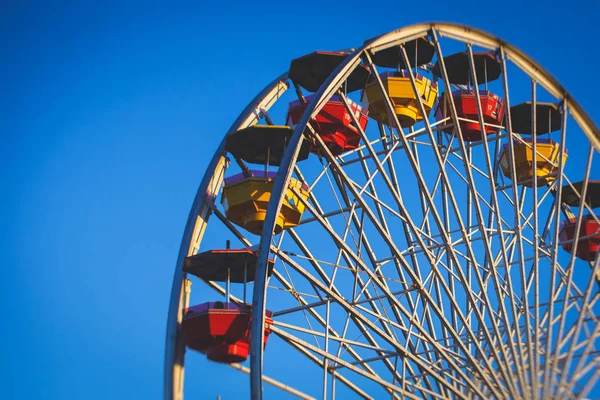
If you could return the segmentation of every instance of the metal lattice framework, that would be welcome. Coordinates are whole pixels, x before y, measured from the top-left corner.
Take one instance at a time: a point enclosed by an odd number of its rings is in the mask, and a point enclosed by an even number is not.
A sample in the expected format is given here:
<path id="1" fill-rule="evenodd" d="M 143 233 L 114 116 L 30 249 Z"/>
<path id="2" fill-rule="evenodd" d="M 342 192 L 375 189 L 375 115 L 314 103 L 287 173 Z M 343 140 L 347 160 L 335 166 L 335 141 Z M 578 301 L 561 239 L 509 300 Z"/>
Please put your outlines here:
<path id="1" fill-rule="evenodd" d="M 182 399 L 185 347 L 180 331 L 183 308 L 190 302 L 190 284 L 182 268 L 186 257 L 197 253 L 208 229 L 236 239 L 244 246 L 258 245 L 257 273 L 253 289 L 250 366 L 232 365 L 250 375 L 252 399 L 262 399 L 262 381 L 302 398 L 312 398 L 315 389 L 292 384 L 288 375 L 277 376 L 278 355 L 262 348 L 266 309 L 273 311 L 272 333 L 285 344 L 288 354 L 310 361 L 319 382 L 318 396 L 377 398 L 386 395 L 396 398 L 584 398 L 598 393 L 599 357 L 596 341 L 599 335 L 600 257 L 588 262 L 575 257 L 582 223 L 588 214 L 595 218 L 587 197 L 588 182 L 594 178 L 592 166 L 600 148 L 600 132 L 573 98 L 542 68 L 516 48 L 484 32 L 458 25 L 433 23 L 410 26 L 373 39 L 351 52 L 315 93 L 295 129 L 280 164 L 260 239 L 250 237 L 228 220 L 217 201 L 227 169 L 247 169 L 243 161 L 230 162 L 223 140 L 207 169 L 190 212 L 176 266 L 168 320 L 165 365 L 165 399 Z M 429 117 L 407 129 L 400 124 L 379 73 L 385 70 L 372 61 L 376 53 L 395 47 L 405 66 L 412 63 L 404 44 L 425 37 L 434 45 L 440 98 L 448 102 L 449 115 L 443 119 Z M 456 87 L 449 79 L 443 56 L 462 50 L 468 55 L 470 82 L 476 89 L 483 79 L 475 73 L 474 50 L 494 51 L 501 63 L 500 79 L 489 86 L 506 101 L 504 122 L 497 133 L 471 143 L 463 140 L 460 117 L 453 96 L 441 96 Z M 548 100 L 560 106 L 561 128 L 550 136 L 570 158 L 558 157 L 556 178 L 545 184 L 534 178 L 529 186 L 517 184 L 516 146 L 524 143 L 522 135 L 512 131 L 510 107 L 512 102 L 531 101 L 533 134 L 528 145 L 533 154 L 538 154 L 537 122 L 536 104 Z M 362 139 L 359 148 L 334 157 L 310 122 L 335 94 L 344 103 Z M 344 83 L 359 64 L 367 67 L 383 98 L 390 120 L 385 124 L 371 120 L 367 129 L 362 129 L 350 105 L 354 95 L 344 92 Z M 286 73 L 267 86 L 244 110 L 229 132 L 277 119 L 277 101 L 293 94 Z M 301 225 L 274 235 L 275 222 L 292 176 L 311 188 Z M 568 217 L 577 221 L 570 254 L 561 248 L 569 243 L 559 239 L 560 221 Z M 563 201 L 563 189 L 578 181 L 584 182 L 576 193 L 582 204 L 574 209 Z M 319 149 L 319 156 L 296 162 L 304 140 Z M 414 92 L 418 94 L 417 73 L 431 73 L 431 65 L 406 70 Z M 475 90 L 478 118 L 472 122 L 485 125 L 480 91 Z M 498 160 L 506 143 L 509 174 L 503 173 Z M 273 274 L 269 279 L 266 266 L 269 258 L 277 260 Z M 222 295 L 227 290 L 216 282 L 205 282 Z M 416 96 L 419 113 L 428 115 L 420 95 Z M 532 170 L 548 159 L 533 157 Z M 443 131 L 450 125 L 452 134 Z"/>

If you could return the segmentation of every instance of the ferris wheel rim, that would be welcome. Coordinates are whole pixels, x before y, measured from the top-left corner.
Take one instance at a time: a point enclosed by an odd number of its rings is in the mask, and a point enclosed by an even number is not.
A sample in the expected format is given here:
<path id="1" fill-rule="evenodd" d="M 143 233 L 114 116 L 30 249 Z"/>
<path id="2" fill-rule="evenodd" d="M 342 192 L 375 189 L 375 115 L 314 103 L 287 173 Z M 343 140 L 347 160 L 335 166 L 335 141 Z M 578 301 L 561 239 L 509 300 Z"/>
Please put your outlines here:
<path id="1" fill-rule="evenodd" d="M 163 396 L 165 400 L 181 399 L 183 391 L 183 368 L 185 348 L 182 343 L 178 326 L 181 321 L 181 306 L 184 297 L 186 274 L 183 270 L 184 260 L 189 254 L 191 244 L 193 240 L 192 235 L 197 226 L 197 220 L 202 213 L 206 214 L 210 213 L 208 188 L 220 162 L 226 157 L 225 146 L 227 133 L 221 141 L 206 170 L 194 198 L 183 233 L 174 273 L 167 318 L 164 370 Z M 228 133 L 250 125 L 258 119 L 262 109 L 267 108 L 279 97 L 279 93 L 288 89 L 287 71 L 265 86 L 246 107 L 230 127 Z M 177 371 L 180 367 L 182 372 Z"/>
<path id="2" fill-rule="evenodd" d="M 385 43 L 385 37 L 394 34 L 398 36 L 393 40 L 400 41 L 406 41 L 411 35 L 422 32 L 427 32 L 432 29 L 434 29 L 441 33 L 443 32 L 449 36 L 454 35 L 464 36 L 466 31 L 468 35 L 474 35 L 473 40 L 477 39 L 486 43 L 490 43 L 489 40 L 496 39 L 497 43 L 501 43 L 505 51 L 512 47 L 499 39 L 491 35 L 473 28 L 469 28 L 463 25 L 442 23 L 432 23 L 430 24 L 422 24 L 414 25 L 382 35 L 368 42 L 349 56 L 348 59 L 357 54 L 360 57 L 359 51 L 373 48 L 369 46 L 393 46 L 389 41 Z M 552 84 L 555 90 L 559 93 L 558 97 L 562 97 L 569 106 L 571 111 L 571 115 L 578 121 L 582 121 L 583 125 L 588 127 L 584 131 L 593 145 L 598 149 L 600 141 L 598 139 L 600 136 L 596 127 L 587 115 L 578 105 L 575 101 L 547 72 L 547 77 L 543 74 L 539 76 Z M 333 73 L 329 79 L 314 96 L 313 102 L 308 106 L 312 108 L 310 112 L 305 113 L 307 122 L 311 116 L 317 113 L 320 107 L 322 107 L 323 99 L 329 96 L 323 92 L 324 87 L 331 84 L 332 79 L 339 79 L 339 73 Z M 206 177 L 210 174 L 220 157 L 224 156 L 225 152 L 223 148 L 224 144 L 223 141 L 214 156 L 204 177 L 201 184 L 196 197 L 203 191 L 202 188 L 207 186 L 210 179 Z M 249 120 L 253 118 L 253 112 L 255 115 L 257 111 L 256 106 L 252 106 L 256 99 L 255 98 L 236 121 L 228 132 L 235 130 L 235 126 L 240 127 Z M 512 49 L 514 57 L 525 59 L 529 67 L 539 71 L 535 73 L 545 73 L 546 71 L 522 53 L 517 48 Z M 180 290 L 176 291 L 177 270 L 182 265 L 181 258 L 181 253 L 186 246 L 186 234 L 184 231 L 184 236 L 182 242 L 174 279 L 173 290 L 171 298 L 172 304 L 176 292 L 178 298 Z M 252 358 L 257 356 L 251 352 L 251 364 L 253 368 L 251 368 L 251 383 L 256 385 L 254 375 L 256 375 L 258 370 L 254 368 L 255 362 Z M 186 225 L 186 231 L 191 220 L 197 218 L 194 214 L 194 210 L 196 206 L 196 199 L 190 212 L 190 216 Z M 168 354 L 168 348 L 165 358 L 165 368 L 167 368 L 168 360 L 174 358 Z M 260 381 L 259 388 L 262 395 L 262 372 L 257 376 Z M 274 81 L 285 81 L 287 77 L 287 72 Z M 277 198 L 281 200 L 282 196 L 282 189 L 277 196 L 274 190 L 272 198 Z M 263 249 L 262 244 L 265 230 L 269 220 L 267 215 L 267 222 L 264 227 L 260 248 Z M 290 161 L 287 165 L 287 170 L 291 172 L 294 162 Z M 287 153 L 291 153 L 290 160 L 295 157 L 291 149 L 294 146 L 289 146 Z M 284 165 L 284 161 L 276 180 L 276 186 L 278 181 L 282 179 L 280 175 Z M 302 123 L 299 123 L 293 136 L 297 136 L 298 130 L 303 131 L 304 129 L 299 128 Z M 284 188 L 291 174 L 288 175 L 285 180 L 280 186 Z M 253 345 L 252 348 L 257 349 L 262 353 L 262 347 L 259 343 L 259 346 Z M 348 61 L 342 63 L 338 69 L 344 69 Z M 257 331 L 253 325 L 252 330 L 260 332 L 262 337 L 263 332 L 260 328 L 261 324 Z M 172 398 L 167 396 L 167 382 L 165 382 L 165 398 Z M 253 310 L 259 311 L 259 307 L 255 307 L 253 299 Z M 200 208 L 206 199 L 200 199 Z M 258 319 L 253 316 L 253 321 L 257 321 L 256 325 L 259 325 Z M 273 200 L 269 206 L 269 212 L 274 204 Z M 169 332 L 169 326 L 174 325 L 170 322 L 166 331 Z M 253 398 L 261 398 L 259 397 L 254 397 L 254 387 L 252 391 Z M 268 249 L 263 252 L 266 253 L 268 259 Z M 175 307 L 180 304 L 178 299 Z M 264 303 L 263 305 L 263 319 L 264 317 Z M 169 315 L 176 315 L 170 311 Z M 167 335 L 167 341 L 169 341 L 169 333 Z M 255 285 L 255 292 L 256 290 L 259 285 Z M 299 148 L 297 142 L 295 148 Z M 254 299 L 258 298 L 255 293 Z M 181 279 L 183 281 L 183 271 Z M 259 265 L 260 263 L 260 255 L 259 257 Z M 244 113 L 247 116 L 243 117 Z M 295 149 L 296 154 L 298 149 Z M 172 309 L 173 305 L 169 307 Z"/>
<path id="3" fill-rule="evenodd" d="M 588 138 L 593 147 L 600 152 L 600 132 L 591 119 L 567 91 L 543 68 L 523 52 L 495 36 L 480 30 L 459 24 L 447 23 L 427 23 L 413 25 L 384 34 L 366 42 L 347 57 L 328 78 L 314 95 L 301 119 L 296 126 L 282 159 L 277 173 L 260 240 L 252 308 L 251 331 L 260 333 L 251 337 L 250 363 L 251 367 L 251 396 L 253 400 L 262 399 L 262 352 L 263 330 L 266 307 L 266 265 L 269 258 L 276 218 L 282 205 L 284 191 L 289 183 L 300 148 L 303 133 L 307 127 L 310 120 L 316 115 L 358 64 L 363 54 L 374 49 L 380 50 L 400 44 L 412 39 L 426 36 L 431 32 L 437 31 L 441 37 L 446 36 L 465 42 L 498 49 L 515 63 L 529 76 L 536 79 L 541 86 L 557 98 L 561 98 L 565 107 L 569 107 L 571 115 Z"/>

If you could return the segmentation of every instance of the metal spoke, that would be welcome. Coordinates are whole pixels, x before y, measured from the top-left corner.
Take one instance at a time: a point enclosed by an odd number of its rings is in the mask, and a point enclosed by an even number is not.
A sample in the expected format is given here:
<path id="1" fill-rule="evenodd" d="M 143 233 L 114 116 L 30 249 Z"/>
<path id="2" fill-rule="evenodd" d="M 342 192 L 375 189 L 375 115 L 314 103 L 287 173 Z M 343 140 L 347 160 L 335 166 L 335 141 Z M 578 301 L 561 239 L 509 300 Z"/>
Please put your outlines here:
<path id="1" fill-rule="evenodd" d="M 452 331 L 451 327 L 446 319 L 441 314 L 439 309 L 431 299 L 428 303 L 430 307 L 447 327 Z M 367 213 L 372 221 L 378 228 L 380 230 L 380 234 L 384 237 L 386 236 L 378 222 L 367 205 L 363 204 L 363 208 Z M 388 244 L 393 252 L 394 252 L 401 262 L 406 265 L 406 262 L 392 242 L 388 241 Z M 420 280 L 408 266 L 404 266 L 406 271 L 416 283 L 420 283 Z M 358 202 L 362 202 L 361 198 L 349 182 L 346 182 L 347 186 L 353 193 L 354 197 Z M 332 165 L 337 171 L 340 177 L 345 177 L 345 175 L 336 162 L 332 158 Z M 347 253 L 352 256 L 353 252 L 338 238 L 336 241 L 338 246 L 344 246 Z M 355 262 L 362 267 L 365 271 L 370 272 L 358 257 L 353 257 Z M 372 276 L 372 280 L 377 283 L 378 283 L 382 290 L 386 291 L 386 290 L 376 277 Z M 315 214 L 317 213 L 311 211 L 311 204 L 305 203 L 306 207 L 311 213 Z M 322 141 L 320 144 L 325 151 L 329 152 Z M 334 232 L 330 232 L 334 238 L 338 236 Z M 478 368 L 478 364 L 474 362 L 474 367 Z M 402 309 L 402 305 L 398 304 L 398 308 Z M 315 139 L 321 140 L 317 135 Z M 447 286 L 445 291 L 449 292 Z M 423 330 L 421 334 L 426 334 Z M 463 346 L 459 341 L 459 346 Z M 422 293 L 427 296 L 426 292 Z M 329 153 L 328 157 L 332 157 Z M 448 362 L 452 362 L 450 359 Z"/>

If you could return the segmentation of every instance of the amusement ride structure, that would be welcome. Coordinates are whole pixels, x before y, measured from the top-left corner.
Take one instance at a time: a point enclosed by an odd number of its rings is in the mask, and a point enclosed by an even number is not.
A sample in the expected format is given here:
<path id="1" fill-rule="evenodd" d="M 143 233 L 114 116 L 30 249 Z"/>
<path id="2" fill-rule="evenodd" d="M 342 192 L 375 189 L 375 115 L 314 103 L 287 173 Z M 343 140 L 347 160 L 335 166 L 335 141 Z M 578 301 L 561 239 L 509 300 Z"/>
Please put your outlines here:
<path id="1" fill-rule="evenodd" d="M 240 385 L 249 383 L 252 400 L 263 398 L 263 383 L 282 390 L 281 395 L 303 398 L 397 398 L 568 399 L 600 396 L 600 351 L 595 343 L 600 334 L 600 205 L 599 130 L 572 97 L 544 69 L 514 47 L 489 34 L 460 25 L 435 23 L 409 26 L 369 40 L 357 48 L 338 52 L 318 51 L 293 60 L 288 71 L 269 84 L 239 115 L 212 158 L 193 203 L 176 265 L 168 319 L 165 362 L 165 400 L 184 398 L 184 360 L 195 352 L 208 371 L 211 361 L 240 369 Z M 196 280 L 204 298 L 212 301 L 195 304 L 190 287 Z"/>

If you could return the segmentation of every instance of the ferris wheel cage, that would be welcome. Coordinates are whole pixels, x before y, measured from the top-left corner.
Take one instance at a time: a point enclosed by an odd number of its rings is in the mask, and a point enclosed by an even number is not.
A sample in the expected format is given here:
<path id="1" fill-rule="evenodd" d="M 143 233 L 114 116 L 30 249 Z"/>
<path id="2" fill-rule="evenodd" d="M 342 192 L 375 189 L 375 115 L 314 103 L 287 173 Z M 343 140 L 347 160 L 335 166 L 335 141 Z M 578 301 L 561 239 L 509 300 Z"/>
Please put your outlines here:
<path id="1" fill-rule="evenodd" d="M 361 47 L 351 52 L 315 93 L 295 128 L 282 159 L 275 180 L 258 248 L 259 252 L 252 304 L 251 331 L 259 333 L 251 336 L 250 371 L 251 399 L 262 399 L 262 353 L 266 304 L 267 265 L 277 216 L 282 205 L 284 191 L 289 183 L 300 148 L 305 130 L 310 128 L 309 121 L 323 108 L 330 97 L 336 93 L 363 58 L 370 59 L 373 53 L 416 39 L 429 36 L 440 52 L 438 37 L 444 37 L 492 50 L 499 50 L 502 60 L 509 60 L 554 97 L 561 100 L 562 110 L 567 110 L 588 138 L 596 151 L 600 152 L 600 131 L 589 116 L 563 86 L 547 71 L 523 52 L 499 38 L 481 30 L 460 24 L 441 22 L 431 22 L 412 25 L 381 35 L 364 43 Z M 169 400 L 183 398 L 184 359 L 185 345 L 179 331 L 183 309 L 189 300 L 189 291 L 183 266 L 186 257 L 198 251 L 207 222 L 214 206 L 214 201 L 222 184 L 228 160 L 226 156 L 225 135 L 209 164 L 196 194 L 186 223 L 175 268 L 169 307 L 166 332 L 164 398 Z M 263 111 L 269 109 L 290 86 L 286 72 L 265 87 L 248 105 L 233 124 L 227 133 L 233 132 L 255 124 L 261 117 Z M 206 282 L 218 291 L 223 292 L 219 285 Z"/>

